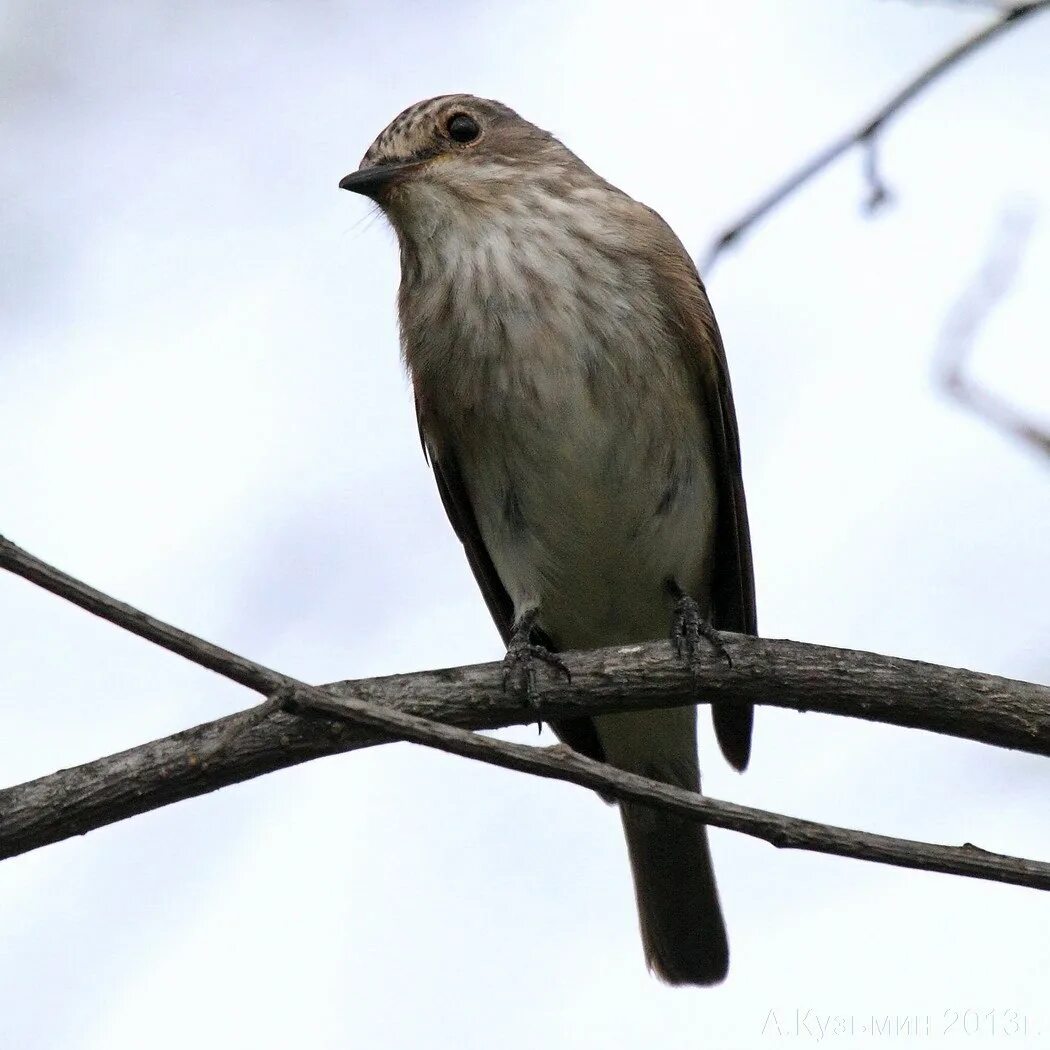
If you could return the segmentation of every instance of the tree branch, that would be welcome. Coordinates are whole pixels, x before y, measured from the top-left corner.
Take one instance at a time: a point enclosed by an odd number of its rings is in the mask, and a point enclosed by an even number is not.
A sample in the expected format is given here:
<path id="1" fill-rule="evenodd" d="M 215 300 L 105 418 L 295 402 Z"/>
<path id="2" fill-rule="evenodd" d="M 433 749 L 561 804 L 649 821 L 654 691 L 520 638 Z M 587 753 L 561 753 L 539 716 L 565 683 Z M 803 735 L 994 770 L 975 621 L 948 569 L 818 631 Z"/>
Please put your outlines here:
<path id="1" fill-rule="evenodd" d="M 0 792 L 0 858 L 12 856 L 166 804 L 309 759 L 393 739 L 404 739 L 484 762 L 599 789 L 613 796 L 667 808 L 707 823 L 759 837 L 776 845 L 1050 889 L 1050 864 L 995 855 L 976 848 L 931 845 L 831 827 L 706 798 L 555 749 L 540 749 L 493 740 L 455 726 L 419 716 L 422 712 L 475 728 L 524 722 L 536 717 L 504 696 L 498 664 L 311 687 L 182 632 L 69 577 L 0 537 L 0 565 L 100 616 L 273 698 L 258 708 Z M 980 738 L 996 736 L 1029 750 L 1050 754 L 1050 689 L 945 668 L 812 646 L 727 636 L 734 668 L 715 661 L 693 681 L 663 643 L 570 655 L 574 685 L 553 681 L 540 687 L 545 716 L 696 703 L 695 690 L 709 678 L 716 698 L 752 698 L 782 681 L 791 699 L 782 705 L 814 709 L 807 692 L 815 684 L 851 695 L 855 713 L 871 718 L 883 686 L 916 693 L 899 724 L 912 724 L 926 705 L 937 711 L 927 728 L 957 721 L 951 713 L 949 683 L 958 675 L 963 704 L 973 708 Z M 1001 702 L 1006 710 L 1002 725 L 992 731 L 994 707 Z M 323 717 L 294 717 L 289 710 Z M 814 672 L 812 654 L 822 667 Z"/>
<path id="2" fill-rule="evenodd" d="M 865 173 L 869 190 L 866 206 L 870 212 L 876 209 L 888 198 L 888 192 L 879 175 L 876 160 L 876 137 L 886 123 L 918 95 L 962 60 L 1006 30 L 1041 10 L 1050 7 L 1050 0 L 1036 0 L 1009 8 L 982 29 L 955 45 L 903 86 L 872 114 L 853 129 L 833 141 L 770 190 L 716 237 L 700 263 L 701 274 L 706 278 L 718 257 L 748 231 L 849 150 L 857 146 L 865 148 Z"/>
<path id="3" fill-rule="evenodd" d="M 1050 456 L 1050 431 L 1027 419 L 1008 402 L 971 378 L 966 368 L 982 327 L 1001 300 L 1007 295 L 1016 277 L 1026 245 L 1035 224 L 1035 212 L 1031 205 L 1016 205 L 1005 210 L 988 254 L 979 271 L 948 315 L 943 326 L 934 362 L 935 379 L 947 395 L 1003 433 L 1019 440 L 1044 455 Z"/>

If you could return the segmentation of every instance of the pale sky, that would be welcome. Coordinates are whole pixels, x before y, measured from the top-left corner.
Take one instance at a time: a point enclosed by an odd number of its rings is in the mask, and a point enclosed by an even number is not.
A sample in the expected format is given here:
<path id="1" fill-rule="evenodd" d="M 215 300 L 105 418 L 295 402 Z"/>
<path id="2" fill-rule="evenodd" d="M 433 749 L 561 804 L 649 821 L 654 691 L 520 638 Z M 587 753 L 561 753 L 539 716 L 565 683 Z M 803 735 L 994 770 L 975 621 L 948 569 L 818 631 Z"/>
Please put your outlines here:
<path id="1" fill-rule="evenodd" d="M 795 163 L 861 117 L 924 62 L 988 17 L 977 4 L 818 0 L 667 3 L 187 3 L 172 5 L 11 0 L 0 6 L 0 190 L 0 532 L 66 570 L 161 617 L 285 672 L 316 682 L 498 659 L 502 650 L 422 458 L 397 344 L 395 239 L 365 202 L 335 189 L 380 129 L 408 103 L 454 90 L 498 98 L 556 134 L 609 180 L 658 209 L 699 256 L 715 232 Z M 1007 1010 L 1027 1018 L 1030 1046 L 1050 1045 L 1050 898 L 1035 891 L 790 852 L 720 830 L 711 835 L 733 955 L 729 980 L 718 989 L 666 989 L 645 973 L 618 816 L 585 791 L 398 745 L 315 762 L 160 810 L 0 864 L 0 1050 L 180 1050 L 187 1046 L 354 1048 L 762 1047 L 817 1038 L 773 1034 L 801 1014 L 929 1019 L 922 1045 L 961 1042 L 951 1011 L 979 1010 L 983 1026 L 965 1045 L 1001 1046 Z M 888 128 L 880 154 L 895 203 L 874 221 L 861 216 L 860 158 L 850 155 L 721 261 L 708 283 L 729 354 L 742 436 L 763 634 L 903 655 L 1047 682 L 1050 490 L 1047 463 L 945 400 L 931 385 L 931 361 L 943 321 L 978 269 L 1005 207 L 1031 207 L 1037 219 L 1016 283 L 980 334 L 973 370 L 995 389 L 1050 425 L 1045 290 L 1050 279 L 1050 16 L 1040 16 L 957 70 Z M 912 731 L 760 708 L 752 766 L 743 777 L 726 767 L 701 716 L 701 767 L 711 796 L 843 825 L 1050 860 L 1047 761 Z M 247 707 L 256 697 L 8 576 L 0 575 L 0 783 L 14 784 Z M 831 1045 L 869 1045 L 860 1031 Z"/>

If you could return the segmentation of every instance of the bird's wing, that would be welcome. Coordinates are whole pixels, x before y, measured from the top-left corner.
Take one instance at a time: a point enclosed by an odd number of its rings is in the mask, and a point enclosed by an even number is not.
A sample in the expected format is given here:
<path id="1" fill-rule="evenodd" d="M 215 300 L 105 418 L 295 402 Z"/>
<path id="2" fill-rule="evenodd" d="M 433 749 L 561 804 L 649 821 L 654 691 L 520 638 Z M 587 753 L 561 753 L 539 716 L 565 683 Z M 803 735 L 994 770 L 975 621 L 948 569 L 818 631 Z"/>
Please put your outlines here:
<path id="1" fill-rule="evenodd" d="M 502 583 L 487 551 L 455 456 L 446 449 L 438 456 L 428 447 L 421 421 L 420 430 L 425 454 L 431 465 L 443 506 L 457 536 L 463 545 L 467 559 L 490 613 L 505 644 L 509 642 L 513 624 L 513 603 Z"/>
<path id="2" fill-rule="evenodd" d="M 507 592 L 487 551 L 459 465 L 454 453 L 446 445 L 438 452 L 428 444 L 417 399 L 417 417 L 424 454 L 432 467 L 443 506 L 457 536 L 463 545 L 468 562 L 504 644 L 509 642 L 513 626 L 514 611 L 512 600 Z M 588 718 L 572 718 L 550 722 L 557 736 L 575 750 L 598 761 L 604 761 L 604 754 L 592 720 Z M 535 641 L 553 650 L 549 639 L 537 633 Z"/>
<path id="3" fill-rule="evenodd" d="M 676 321 L 688 365 L 694 374 L 696 391 L 710 428 L 718 490 L 718 500 L 712 592 L 712 623 L 719 629 L 748 634 L 758 634 L 751 544 L 742 472 L 738 429 L 726 357 L 719 329 L 702 282 L 692 260 L 670 228 L 657 216 L 668 241 L 656 247 L 653 260 L 667 297 L 666 306 Z M 743 771 L 749 760 L 754 706 L 722 702 L 712 704 L 714 726 L 723 754 L 734 767 Z"/>
<path id="4" fill-rule="evenodd" d="M 710 322 L 712 368 L 701 373 L 700 393 L 712 429 L 716 456 L 720 499 L 714 589 L 714 625 L 722 629 L 753 635 L 757 633 L 757 621 L 754 576 L 748 517 L 742 474 L 738 427 L 726 357 L 718 328 L 711 313 Z"/>
<path id="5" fill-rule="evenodd" d="M 753 635 L 758 633 L 754 577 L 749 526 L 742 473 L 738 429 L 726 357 L 717 324 L 708 304 L 704 351 L 709 361 L 708 367 L 699 369 L 699 392 L 711 429 L 718 487 L 718 507 L 712 588 L 712 624 L 720 629 Z M 750 755 L 754 710 L 753 705 L 714 702 L 712 706 L 712 716 L 717 739 L 724 756 L 738 771 L 746 768 Z M 706 293 L 697 277 L 706 304 Z"/>

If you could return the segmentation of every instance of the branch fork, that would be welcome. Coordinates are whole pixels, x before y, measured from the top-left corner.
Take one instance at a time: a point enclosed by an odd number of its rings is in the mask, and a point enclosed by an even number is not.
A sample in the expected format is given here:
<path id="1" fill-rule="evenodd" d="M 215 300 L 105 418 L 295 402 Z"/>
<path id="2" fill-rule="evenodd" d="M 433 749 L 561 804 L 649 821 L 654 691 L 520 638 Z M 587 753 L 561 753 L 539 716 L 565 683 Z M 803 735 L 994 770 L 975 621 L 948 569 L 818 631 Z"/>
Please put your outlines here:
<path id="1" fill-rule="evenodd" d="M 313 758 L 395 740 L 406 740 L 490 764 L 587 787 L 612 797 L 666 809 L 703 823 L 763 839 L 777 847 L 816 851 L 910 868 L 962 875 L 1050 890 L 1050 863 L 995 854 L 969 844 L 957 847 L 917 842 L 822 824 L 714 799 L 619 770 L 562 748 L 540 748 L 493 739 L 472 730 L 528 722 L 536 716 L 505 696 L 500 663 L 312 687 L 173 627 L 80 582 L 0 537 L 0 566 L 121 627 L 263 694 L 266 700 L 247 711 L 0 792 L 0 860 L 140 813 Z M 713 661 L 701 668 L 684 668 L 664 642 L 565 655 L 572 671 L 571 681 L 553 680 L 541 686 L 545 713 L 560 717 L 728 700 L 853 715 L 1050 755 L 1050 688 L 911 661 L 809 645 L 726 634 L 724 640 L 733 662 Z"/>

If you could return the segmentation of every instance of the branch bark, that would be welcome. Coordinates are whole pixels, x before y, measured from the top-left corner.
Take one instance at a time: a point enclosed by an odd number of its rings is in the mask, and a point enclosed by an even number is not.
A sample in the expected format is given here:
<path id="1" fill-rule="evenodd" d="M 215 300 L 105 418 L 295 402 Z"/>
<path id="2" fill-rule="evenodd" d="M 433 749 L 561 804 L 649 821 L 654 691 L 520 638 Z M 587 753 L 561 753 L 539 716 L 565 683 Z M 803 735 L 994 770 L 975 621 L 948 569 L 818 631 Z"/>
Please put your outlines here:
<path id="1" fill-rule="evenodd" d="M 717 236 L 701 260 L 700 271 L 705 278 L 721 254 L 752 228 L 853 147 L 866 148 L 865 173 L 869 189 L 867 208 L 873 211 L 887 199 L 888 193 L 878 173 L 876 150 L 877 136 L 887 122 L 927 88 L 961 61 L 1005 31 L 1040 11 L 1050 8 L 1050 0 L 1035 0 L 1009 8 L 983 28 L 956 44 L 905 84 L 865 120 L 830 143 L 778 183 Z"/>
<path id="2" fill-rule="evenodd" d="M 526 723 L 536 716 L 505 696 L 499 664 L 310 687 L 183 632 L 76 581 L 0 537 L 0 565 L 108 620 L 272 697 L 258 708 L 0 792 L 0 858 L 13 856 L 166 804 L 309 759 L 400 738 L 497 765 L 599 789 L 615 797 L 665 807 L 711 824 L 755 836 L 778 845 L 1050 889 L 1050 864 L 997 855 L 972 847 L 939 846 L 836 828 L 706 798 L 595 763 L 574 754 L 494 741 L 464 729 Z M 831 711 L 933 729 L 951 726 L 958 735 L 1050 755 L 1050 689 L 926 664 L 795 643 L 726 636 L 733 668 L 716 659 L 695 678 L 671 657 L 669 645 L 658 643 L 567 655 L 574 683 L 548 682 L 540 687 L 546 717 L 696 703 L 698 688 L 705 699 L 764 700 L 774 694 L 780 706 Z M 957 717 L 960 705 L 973 719 Z"/>

